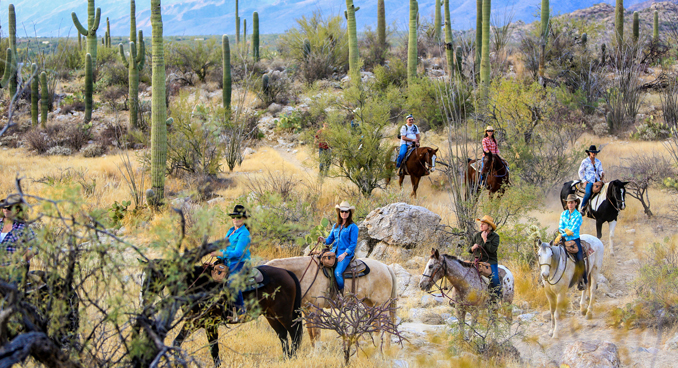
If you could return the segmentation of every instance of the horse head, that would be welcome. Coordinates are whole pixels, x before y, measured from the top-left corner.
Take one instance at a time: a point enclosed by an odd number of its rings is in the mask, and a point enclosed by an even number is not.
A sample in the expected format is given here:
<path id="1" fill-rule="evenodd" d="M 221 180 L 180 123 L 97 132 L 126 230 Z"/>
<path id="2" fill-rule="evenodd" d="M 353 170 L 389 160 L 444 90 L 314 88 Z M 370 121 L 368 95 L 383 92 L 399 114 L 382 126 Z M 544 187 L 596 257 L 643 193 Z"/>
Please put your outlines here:
<path id="1" fill-rule="evenodd" d="M 433 285 L 444 276 L 445 272 L 444 267 L 444 257 L 442 257 L 437 249 L 432 248 L 430 257 L 426 265 L 419 284 L 420 289 L 426 291 L 430 290 Z"/>
<path id="2" fill-rule="evenodd" d="M 617 210 L 624 210 L 626 206 L 625 201 L 626 190 L 625 187 L 629 182 L 623 182 L 619 180 L 614 180 L 609 183 L 608 195 L 608 199 L 613 205 Z"/>
<path id="3" fill-rule="evenodd" d="M 420 148 L 421 152 L 419 154 L 420 162 L 424 167 L 427 173 L 435 171 L 436 154 L 438 151 L 438 149 L 434 149 L 430 147 L 424 147 Z"/>
<path id="4" fill-rule="evenodd" d="M 538 259 L 540 266 L 540 272 L 543 279 L 548 279 L 551 272 L 552 263 L 553 259 L 553 249 L 549 244 L 542 241 L 538 238 L 536 242 L 537 253 Z"/>

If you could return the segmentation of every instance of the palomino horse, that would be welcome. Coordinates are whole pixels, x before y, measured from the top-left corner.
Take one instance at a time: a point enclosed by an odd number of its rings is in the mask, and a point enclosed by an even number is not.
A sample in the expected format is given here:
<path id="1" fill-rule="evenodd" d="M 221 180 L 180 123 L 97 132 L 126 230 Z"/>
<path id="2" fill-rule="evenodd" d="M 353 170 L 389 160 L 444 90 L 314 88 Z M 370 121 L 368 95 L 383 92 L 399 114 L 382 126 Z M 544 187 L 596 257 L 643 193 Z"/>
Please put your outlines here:
<path id="1" fill-rule="evenodd" d="M 487 283 L 473 266 L 461 262 L 457 257 L 445 254 L 440 255 L 438 250 L 434 248 L 420 280 L 419 288 L 428 292 L 436 282 L 445 277 L 454 288 L 454 302 L 456 306 L 457 317 L 462 335 L 464 331 L 466 313 L 469 312 L 476 316 L 478 306 L 487 305 L 490 300 Z M 501 278 L 502 288 L 502 303 L 511 304 L 514 296 L 514 279 L 512 273 L 503 265 L 498 266 L 506 274 Z M 472 318 L 474 323 L 477 318 Z"/>
<path id="2" fill-rule="evenodd" d="M 180 277 L 167 277 L 166 272 L 174 268 L 168 267 L 166 260 L 152 260 L 146 266 L 142 283 L 142 307 L 146 307 L 169 283 L 183 282 L 189 286 L 183 296 L 174 296 L 184 300 L 193 300 L 193 302 L 183 305 L 182 309 L 186 322 L 172 344 L 177 347 L 195 330 L 204 327 L 211 347 L 211 354 L 217 367 L 219 364 L 218 327 L 231 313 L 228 309 L 228 299 L 224 289 L 226 284 L 214 281 L 208 268 L 204 266 L 194 266 L 189 273 Z M 244 300 L 265 317 L 278 336 L 284 353 L 288 357 L 294 356 L 301 342 L 303 330 L 300 320 L 301 288 L 298 279 L 294 274 L 284 269 L 267 266 L 257 267 L 268 281 L 262 287 L 243 293 Z M 288 341 L 288 332 L 291 340 L 291 347 Z"/>
<path id="3" fill-rule="evenodd" d="M 302 292 L 302 308 L 310 303 L 320 308 L 326 308 L 327 304 L 324 298 L 328 296 L 330 288 L 330 280 L 324 276 L 319 264 L 318 256 L 304 256 L 270 260 L 266 265 L 285 269 L 294 273 L 300 280 Z M 365 276 L 356 279 L 355 292 L 356 296 L 369 306 L 382 305 L 392 299 L 391 319 L 395 323 L 396 313 L 395 315 L 397 292 L 397 279 L 390 267 L 378 261 L 371 259 L 361 259 L 370 268 L 370 273 Z M 318 339 L 321 331 L 307 327 L 312 342 Z M 345 292 L 350 291 L 352 287 L 352 279 L 345 279 Z"/>
<path id="4" fill-rule="evenodd" d="M 435 171 L 436 157 L 438 150 L 430 147 L 417 147 L 406 160 L 401 164 L 405 166 L 399 177 L 399 184 L 402 189 L 402 186 L 405 175 L 410 175 L 411 178 L 412 188 L 411 196 L 416 198 L 416 193 L 420 180 L 424 176 L 428 176 L 431 172 Z M 390 181 L 389 177 L 387 180 L 387 186 Z"/>
<path id="5" fill-rule="evenodd" d="M 615 180 L 605 184 L 605 185 L 597 197 L 590 199 L 587 214 L 581 213 L 588 217 L 596 220 L 597 239 L 602 238 L 602 226 L 605 222 L 609 222 L 609 246 L 610 254 L 614 256 L 613 238 L 619 212 L 625 209 L 625 195 L 626 193 L 625 186 L 629 182 L 623 182 L 619 180 Z M 575 190 L 573 186 L 576 182 L 571 181 L 565 183 L 561 191 L 560 197 L 563 209 L 567 209 L 566 199 L 569 194 L 574 194 Z"/>
<path id="6" fill-rule="evenodd" d="M 569 288 L 578 282 L 575 278 L 575 262 L 568 256 L 563 246 L 549 244 L 537 239 L 536 243 L 543 285 L 549 302 L 551 315 L 551 332 L 553 338 L 558 338 L 558 321 L 562 307 L 566 306 L 565 298 Z M 601 271 L 603 260 L 604 250 L 602 242 L 592 235 L 582 234 L 579 239 L 590 244 L 591 248 L 588 257 L 588 283 L 586 289 L 582 291 L 580 302 L 580 311 L 588 319 L 592 319 L 592 308 L 598 275 Z M 588 308 L 586 304 L 587 295 L 589 299 Z"/>

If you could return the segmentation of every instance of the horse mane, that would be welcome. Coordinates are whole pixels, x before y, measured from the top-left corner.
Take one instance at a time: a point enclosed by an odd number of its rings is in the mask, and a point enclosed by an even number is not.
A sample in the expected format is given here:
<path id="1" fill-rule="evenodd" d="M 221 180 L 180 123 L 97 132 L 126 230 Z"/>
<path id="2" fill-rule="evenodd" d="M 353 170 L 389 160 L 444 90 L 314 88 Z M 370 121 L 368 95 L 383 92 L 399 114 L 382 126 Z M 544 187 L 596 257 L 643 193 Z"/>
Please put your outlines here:
<path id="1" fill-rule="evenodd" d="M 448 258 L 458 262 L 458 263 L 464 267 L 469 268 L 474 266 L 468 262 L 465 261 L 460 259 L 456 256 L 447 254 L 444 254 L 442 255 L 444 259 L 448 259 Z"/>

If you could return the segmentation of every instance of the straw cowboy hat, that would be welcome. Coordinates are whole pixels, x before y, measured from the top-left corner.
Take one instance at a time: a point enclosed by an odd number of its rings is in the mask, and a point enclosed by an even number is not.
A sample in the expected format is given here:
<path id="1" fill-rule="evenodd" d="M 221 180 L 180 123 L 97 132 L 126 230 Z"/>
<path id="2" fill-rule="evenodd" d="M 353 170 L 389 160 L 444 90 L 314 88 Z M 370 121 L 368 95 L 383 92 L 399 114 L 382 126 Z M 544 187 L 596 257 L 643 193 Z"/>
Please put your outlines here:
<path id="1" fill-rule="evenodd" d="M 492 126 L 488 126 L 485 128 L 485 132 L 490 131 L 494 131 L 494 128 Z"/>
<path id="2" fill-rule="evenodd" d="M 344 211 L 349 211 L 352 213 L 351 214 L 355 211 L 355 207 L 350 205 L 349 202 L 345 201 L 342 201 L 340 204 L 335 206 L 335 208 L 337 212 Z"/>
<path id="3" fill-rule="evenodd" d="M 600 150 L 597 150 L 595 145 L 591 145 L 588 150 L 585 150 L 586 153 L 596 153 L 596 154 L 600 152 Z"/>
<path id="4" fill-rule="evenodd" d="M 578 206 L 579 205 L 580 199 L 574 194 L 569 194 L 566 199 L 566 202 L 576 202 Z"/>
<path id="5" fill-rule="evenodd" d="M 487 224 L 492 227 L 493 231 L 496 230 L 496 226 L 493 221 L 493 218 L 487 215 L 485 215 L 480 219 L 476 219 L 476 221 L 483 222 Z"/>

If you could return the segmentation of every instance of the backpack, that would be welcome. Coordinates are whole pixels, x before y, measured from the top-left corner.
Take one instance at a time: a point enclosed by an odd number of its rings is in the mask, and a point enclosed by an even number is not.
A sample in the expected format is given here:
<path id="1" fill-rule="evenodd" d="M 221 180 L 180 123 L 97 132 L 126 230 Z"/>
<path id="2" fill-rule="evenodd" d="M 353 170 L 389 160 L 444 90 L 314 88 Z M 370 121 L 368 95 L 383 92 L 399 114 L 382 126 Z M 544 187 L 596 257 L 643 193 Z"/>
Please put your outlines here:
<path id="1" fill-rule="evenodd" d="M 397 139 L 401 139 L 401 135 L 400 132 L 402 128 L 400 128 L 399 130 L 398 128 L 397 135 Z M 415 125 L 417 124 L 413 124 L 413 125 L 416 129 L 417 134 L 419 131 L 417 126 Z M 405 127 L 407 132 L 407 125 L 402 126 Z"/>

